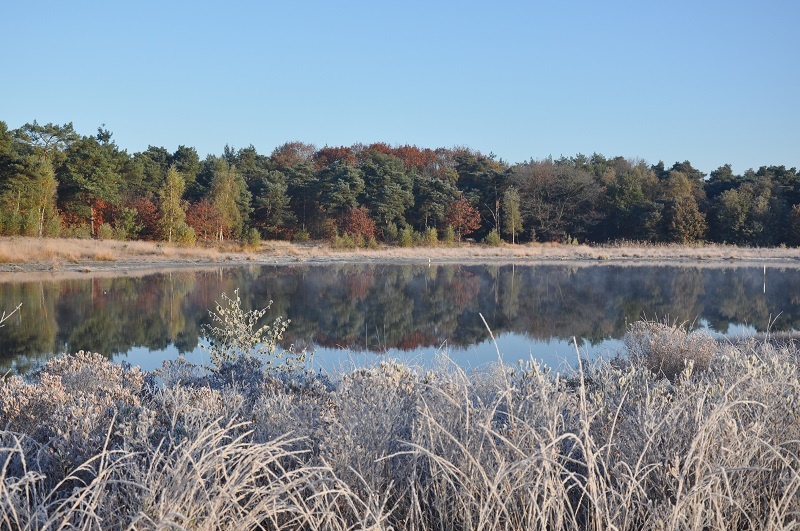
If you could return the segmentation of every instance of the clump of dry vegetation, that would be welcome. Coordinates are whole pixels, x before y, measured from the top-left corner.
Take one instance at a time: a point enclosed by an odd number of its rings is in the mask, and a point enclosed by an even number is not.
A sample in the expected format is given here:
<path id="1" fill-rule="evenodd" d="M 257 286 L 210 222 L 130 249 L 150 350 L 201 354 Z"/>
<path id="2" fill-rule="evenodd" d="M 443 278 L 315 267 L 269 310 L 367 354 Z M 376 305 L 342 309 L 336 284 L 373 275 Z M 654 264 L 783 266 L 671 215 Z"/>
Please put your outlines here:
<path id="1" fill-rule="evenodd" d="M 675 380 L 689 363 L 697 370 L 707 370 L 718 349 L 717 341 L 703 330 L 690 331 L 686 326 L 642 320 L 633 324 L 624 338 L 627 355 L 637 363 L 664 377 Z"/>
<path id="2" fill-rule="evenodd" d="M 797 526 L 800 513 L 800 383 L 796 348 L 752 340 L 735 344 L 710 342 L 661 323 L 634 324 L 627 340 L 632 356 L 580 366 L 573 374 L 555 375 L 533 361 L 467 373 L 447 361 L 429 370 L 389 361 L 330 378 L 300 370 L 276 370 L 262 359 L 245 354 L 209 369 L 177 360 L 150 374 L 84 352 L 53 361 L 27 378 L 11 377 L 0 386 L 0 527 L 11 529 L 79 528 L 84 529 L 438 529 L 442 530 L 599 529 L 787 529 Z M 666 375 L 679 360 L 683 367 L 666 379 Z"/>

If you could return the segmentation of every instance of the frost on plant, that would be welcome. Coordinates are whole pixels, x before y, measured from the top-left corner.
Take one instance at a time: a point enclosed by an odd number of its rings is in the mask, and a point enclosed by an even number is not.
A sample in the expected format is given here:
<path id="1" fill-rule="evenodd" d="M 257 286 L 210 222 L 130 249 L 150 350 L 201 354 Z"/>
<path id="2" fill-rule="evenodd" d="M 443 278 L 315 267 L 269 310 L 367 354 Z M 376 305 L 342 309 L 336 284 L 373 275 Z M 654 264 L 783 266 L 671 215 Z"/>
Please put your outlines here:
<path id="1" fill-rule="evenodd" d="M 242 309 L 238 289 L 235 289 L 233 298 L 222 292 L 222 303 L 217 303 L 215 310 L 208 310 L 212 323 L 203 326 L 212 363 L 219 369 L 226 363 L 233 362 L 244 356 L 260 355 L 265 357 L 269 370 L 295 370 L 301 368 L 306 362 L 307 354 L 305 350 L 296 353 L 291 346 L 288 350 L 281 350 L 278 344 L 291 321 L 278 317 L 272 323 L 259 326 L 259 322 L 269 309 L 272 301 L 265 308 L 246 311 Z"/>

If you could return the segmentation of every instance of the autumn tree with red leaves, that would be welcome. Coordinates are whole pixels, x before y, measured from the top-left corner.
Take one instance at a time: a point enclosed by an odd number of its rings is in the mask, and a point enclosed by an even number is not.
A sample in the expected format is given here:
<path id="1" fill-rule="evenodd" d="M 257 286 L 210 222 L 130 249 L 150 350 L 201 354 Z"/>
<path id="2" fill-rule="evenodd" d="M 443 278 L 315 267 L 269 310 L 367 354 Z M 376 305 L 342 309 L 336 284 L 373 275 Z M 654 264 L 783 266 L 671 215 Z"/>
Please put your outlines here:
<path id="1" fill-rule="evenodd" d="M 136 212 L 135 217 L 135 224 L 139 226 L 138 235 L 138 239 L 151 240 L 156 239 L 158 234 L 158 222 L 159 216 L 158 207 L 150 194 L 146 194 L 127 198 L 122 203 L 121 207 L 131 209 Z"/>
<path id="2" fill-rule="evenodd" d="M 314 167 L 318 170 L 320 170 L 331 165 L 337 161 L 354 165 L 358 162 L 355 155 L 350 147 L 340 146 L 342 147 L 325 147 L 318 150 L 313 156 Z"/>
<path id="3" fill-rule="evenodd" d="M 199 202 L 192 204 L 187 208 L 186 223 L 194 229 L 197 237 L 207 241 L 216 238 L 218 229 L 222 222 L 222 217 L 219 211 L 215 207 L 211 199 L 205 198 Z"/>
<path id="4" fill-rule="evenodd" d="M 366 240 L 374 237 L 376 232 L 376 224 L 370 217 L 368 211 L 363 207 L 350 208 L 351 209 L 342 216 L 339 227 L 342 233 L 357 237 L 361 236 Z"/>
<path id="5" fill-rule="evenodd" d="M 461 241 L 462 236 L 471 234 L 480 227 L 480 213 L 466 198 L 462 197 L 461 198 L 449 204 L 447 210 L 446 223 L 452 227 L 456 234 L 457 241 Z"/>

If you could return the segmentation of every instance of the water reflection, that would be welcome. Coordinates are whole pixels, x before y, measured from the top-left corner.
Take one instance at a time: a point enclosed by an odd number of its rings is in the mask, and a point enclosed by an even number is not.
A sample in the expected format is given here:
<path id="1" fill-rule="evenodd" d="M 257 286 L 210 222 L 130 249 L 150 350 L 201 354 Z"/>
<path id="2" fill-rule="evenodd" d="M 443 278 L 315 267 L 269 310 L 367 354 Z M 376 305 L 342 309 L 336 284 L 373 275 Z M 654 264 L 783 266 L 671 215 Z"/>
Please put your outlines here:
<path id="1" fill-rule="evenodd" d="M 562 358 L 575 351 L 569 340 L 574 336 L 587 352 L 597 345 L 611 345 L 623 335 L 627 324 L 642 317 L 687 321 L 723 332 L 746 323 L 758 331 L 800 329 L 798 271 L 770 269 L 765 293 L 761 268 L 494 266 L 422 265 L 255 266 L 127 277 L 0 283 L 0 304 L 7 310 L 22 302 L 22 308 L 0 331 L 0 371 L 24 372 L 53 355 L 85 349 L 108 355 L 129 354 L 135 362 L 148 352 L 154 367 L 163 358 L 189 353 L 199 357 L 198 343 L 202 324 L 208 321 L 207 311 L 223 293 L 239 288 L 244 308 L 262 307 L 273 300 L 271 316 L 284 316 L 292 320 L 285 342 L 318 349 L 317 358 L 352 352 L 385 352 L 429 355 L 444 345 L 461 356 L 477 356 L 473 361 L 496 359 L 495 348 L 478 314 L 483 314 L 497 338 L 505 357 L 545 356 L 547 349 Z"/>

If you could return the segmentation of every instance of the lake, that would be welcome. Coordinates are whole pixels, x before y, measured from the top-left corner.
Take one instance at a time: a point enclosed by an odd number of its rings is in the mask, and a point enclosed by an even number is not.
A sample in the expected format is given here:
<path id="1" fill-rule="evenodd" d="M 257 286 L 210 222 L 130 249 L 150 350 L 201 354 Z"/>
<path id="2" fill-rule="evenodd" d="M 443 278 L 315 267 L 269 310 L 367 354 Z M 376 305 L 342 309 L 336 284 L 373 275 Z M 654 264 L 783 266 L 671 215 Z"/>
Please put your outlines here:
<path id="1" fill-rule="evenodd" d="M 55 355 L 86 349 L 151 370 L 180 355 L 198 363 L 208 363 L 208 353 L 202 349 L 202 325 L 209 322 L 208 312 L 224 292 L 230 295 L 238 288 L 244 308 L 260 308 L 273 301 L 266 320 L 281 316 L 291 320 L 284 343 L 315 350 L 313 365 L 328 370 L 385 356 L 428 363 L 441 351 L 466 369 L 498 360 L 498 349 L 505 362 L 534 357 L 553 367 L 576 362 L 576 343 L 582 356 L 613 355 L 622 348 L 622 338 L 629 323 L 644 318 L 677 322 L 727 335 L 800 329 L 800 270 L 794 269 L 735 267 L 686 267 L 515 265 L 334 265 L 220 267 L 201 271 L 181 270 L 154 274 L 27 281 L 0 283 L 0 310 L 9 311 L 22 302 L 22 309 L 0 328 L 0 372 L 26 373 Z M 485 319 L 496 340 L 496 346 L 481 317 Z"/>

